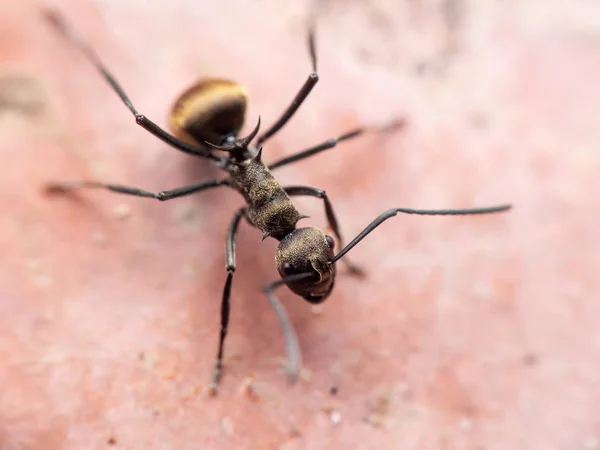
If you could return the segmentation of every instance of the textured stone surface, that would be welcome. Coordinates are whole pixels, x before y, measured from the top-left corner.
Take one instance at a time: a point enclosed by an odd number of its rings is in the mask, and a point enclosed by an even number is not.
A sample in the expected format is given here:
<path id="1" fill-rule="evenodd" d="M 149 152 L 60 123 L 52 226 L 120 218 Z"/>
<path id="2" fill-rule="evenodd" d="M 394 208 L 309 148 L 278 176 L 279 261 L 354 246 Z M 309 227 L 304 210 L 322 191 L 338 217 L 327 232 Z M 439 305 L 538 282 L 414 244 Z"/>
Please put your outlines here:
<path id="1" fill-rule="evenodd" d="M 284 184 L 312 184 L 329 192 L 347 238 L 356 234 L 380 212 L 391 207 L 465 207 L 513 201 L 515 209 L 507 215 L 467 218 L 398 217 L 388 222 L 350 254 L 370 271 L 364 282 L 340 274 L 333 296 L 317 311 L 287 292 L 280 292 L 300 336 L 307 371 L 301 384 L 289 389 L 277 366 L 283 350 L 280 328 L 259 287 L 276 278 L 273 243 L 245 225 L 240 232 L 225 376 L 217 399 L 204 395 L 217 346 L 220 297 L 224 280 L 224 233 L 240 198 L 230 191 L 214 191 L 165 203 L 89 191 L 72 198 L 49 198 L 39 193 L 44 181 L 92 178 L 159 191 L 218 174 L 214 168 L 171 149 L 140 129 L 92 68 L 42 21 L 38 1 L 6 0 L 0 4 L 0 188 L 3 194 L 0 227 L 0 449 L 143 449 L 249 448 L 271 449 L 547 449 L 599 448 L 600 356 L 599 307 L 600 143 L 600 11 L 593 0 L 453 1 L 460 13 L 443 16 L 439 2 L 331 1 L 318 21 L 319 85 L 291 123 L 264 150 L 265 159 L 272 160 L 364 124 L 404 114 L 408 125 L 404 133 L 386 137 L 366 136 L 277 173 Z M 164 125 L 173 98 L 199 75 L 229 76 L 246 85 L 250 92 L 249 128 L 259 113 L 269 123 L 286 105 L 309 72 L 304 31 L 305 1 L 108 1 L 92 3 L 66 0 L 45 2 L 63 10 L 120 79 L 140 111 Z M 323 208 L 316 199 L 298 199 L 299 209 L 312 217 L 307 223 L 324 227 Z M 243 392 L 249 376 L 254 376 L 255 399 Z M 449 36 L 444 23 L 457 23 Z"/>

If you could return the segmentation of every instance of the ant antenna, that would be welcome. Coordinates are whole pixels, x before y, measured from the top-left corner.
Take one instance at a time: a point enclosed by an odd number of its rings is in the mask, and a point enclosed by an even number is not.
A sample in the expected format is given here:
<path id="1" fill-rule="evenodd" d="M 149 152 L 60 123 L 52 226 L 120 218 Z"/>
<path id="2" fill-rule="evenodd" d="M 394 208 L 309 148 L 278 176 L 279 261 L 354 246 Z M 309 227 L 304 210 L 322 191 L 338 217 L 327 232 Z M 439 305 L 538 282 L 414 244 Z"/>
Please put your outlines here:
<path id="1" fill-rule="evenodd" d="M 423 215 L 469 215 L 484 214 L 502 212 L 511 209 L 512 205 L 506 204 L 496 206 L 480 208 L 466 209 L 425 210 L 405 208 L 396 208 L 390 209 L 381 214 L 336 255 L 331 259 L 330 264 L 337 262 L 340 259 L 369 234 L 386 220 L 395 216 L 400 213 Z"/>
<path id="2" fill-rule="evenodd" d="M 299 345 L 297 336 L 286 312 L 284 307 L 274 294 L 273 291 L 278 287 L 287 283 L 294 282 L 310 278 L 315 275 L 311 273 L 301 273 L 284 277 L 265 286 L 264 291 L 272 307 L 275 311 L 278 317 L 283 330 L 287 357 L 288 360 L 285 369 L 288 380 L 291 384 L 295 383 L 299 377 L 301 366 L 301 351 Z"/>

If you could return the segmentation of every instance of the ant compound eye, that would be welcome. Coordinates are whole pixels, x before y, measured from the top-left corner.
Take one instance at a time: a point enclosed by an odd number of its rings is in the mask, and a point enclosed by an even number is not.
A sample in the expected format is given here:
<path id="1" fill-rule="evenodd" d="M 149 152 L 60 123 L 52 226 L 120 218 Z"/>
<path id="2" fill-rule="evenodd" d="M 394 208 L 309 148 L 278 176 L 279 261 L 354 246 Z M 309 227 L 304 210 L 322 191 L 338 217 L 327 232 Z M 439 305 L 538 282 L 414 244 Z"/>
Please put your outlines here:
<path id="1" fill-rule="evenodd" d="M 282 265 L 282 269 L 284 273 L 284 274 L 289 275 L 294 273 L 293 267 L 288 263 L 287 262 Z"/>
<path id="2" fill-rule="evenodd" d="M 327 235 L 326 234 L 325 240 L 326 238 L 327 243 L 331 249 L 333 249 L 335 245 L 335 241 L 334 240 L 331 236 Z"/>

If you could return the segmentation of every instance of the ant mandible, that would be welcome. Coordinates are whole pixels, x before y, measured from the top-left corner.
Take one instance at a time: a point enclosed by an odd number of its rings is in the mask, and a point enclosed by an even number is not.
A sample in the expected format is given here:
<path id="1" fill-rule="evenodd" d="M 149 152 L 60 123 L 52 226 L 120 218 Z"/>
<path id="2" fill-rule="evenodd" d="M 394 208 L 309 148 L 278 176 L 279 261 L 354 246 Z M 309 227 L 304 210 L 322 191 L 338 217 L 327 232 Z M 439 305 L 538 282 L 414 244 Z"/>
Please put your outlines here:
<path id="1" fill-rule="evenodd" d="M 255 128 L 247 137 L 237 138 L 244 121 L 248 95 L 242 85 L 226 79 L 203 79 L 182 93 L 173 106 L 170 117 L 172 135 L 138 112 L 120 85 L 88 44 L 73 32 L 58 13 L 48 11 L 45 18 L 93 64 L 135 117 L 136 123 L 163 141 L 183 152 L 211 160 L 230 176 L 156 193 L 120 185 L 89 181 L 50 183 L 46 187 L 49 192 L 66 192 L 81 188 L 101 188 L 128 195 L 152 198 L 164 201 L 221 186 L 226 186 L 236 190 L 245 198 L 246 206 L 237 209 L 228 231 L 226 241 L 226 266 L 227 274 L 221 305 L 221 327 L 216 363 L 212 379 L 211 391 L 215 394 L 221 377 L 224 343 L 227 332 L 230 312 L 230 298 L 233 276 L 236 269 L 235 254 L 235 237 L 242 218 L 263 233 L 263 240 L 269 236 L 279 241 L 275 258 L 280 279 L 265 286 L 264 291 L 282 326 L 287 356 L 286 372 L 290 382 L 296 382 L 301 368 L 301 353 L 296 334 L 284 308 L 274 294 L 276 288 L 283 285 L 312 304 L 322 303 L 332 293 L 336 272 L 335 264 L 380 224 L 399 213 L 426 215 L 469 215 L 502 212 L 512 208 L 508 204 L 482 208 L 431 210 L 392 208 L 381 214 L 345 246 L 331 202 L 324 190 L 308 186 L 281 186 L 271 174 L 272 170 L 330 149 L 365 132 L 384 132 L 401 128 L 404 122 L 399 119 L 380 127 L 362 127 L 267 165 L 262 162 L 262 145 L 287 123 L 318 82 L 314 33 L 314 19 L 309 22 L 308 43 L 313 70 L 291 103 L 278 120 L 252 144 L 260 129 L 260 116 Z M 328 223 L 339 243 L 341 250 L 335 255 L 335 240 L 315 227 L 297 228 L 298 221 L 306 216 L 300 215 L 289 196 L 313 196 L 323 200 Z M 361 269 L 346 259 L 342 260 L 354 274 L 361 274 Z"/>

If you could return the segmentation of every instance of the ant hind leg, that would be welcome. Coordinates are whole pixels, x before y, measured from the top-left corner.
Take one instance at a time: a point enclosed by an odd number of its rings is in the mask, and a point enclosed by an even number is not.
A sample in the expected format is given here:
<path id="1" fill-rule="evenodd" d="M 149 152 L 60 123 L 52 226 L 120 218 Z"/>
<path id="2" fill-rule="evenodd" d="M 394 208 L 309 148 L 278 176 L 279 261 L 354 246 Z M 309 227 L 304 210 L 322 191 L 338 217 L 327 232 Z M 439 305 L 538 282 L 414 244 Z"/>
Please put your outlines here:
<path id="1" fill-rule="evenodd" d="M 88 44 L 73 31 L 61 15 L 55 11 L 51 10 L 46 10 L 44 15 L 47 21 L 66 39 L 81 52 L 84 56 L 99 72 L 112 89 L 135 117 L 136 123 L 158 138 L 179 150 L 186 153 L 210 159 L 216 162 L 222 162 L 223 158 L 202 147 L 191 145 L 175 137 L 164 130 L 144 115 L 139 113 L 120 84 Z"/>
<path id="2" fill-rule="evenodd" d="M 226 247 L 226 269 L 228 273 L 224 288 L 221 309 L 221 326 L 218 351 L 217 356 L 217 360 L 213 374 L 211 389 L 211 394 L 216 396 L 223 366 L 223 358 L 224 342 L 227 334 L 230 311 L 230 298 L 233 275 L 236 269 L 235 254 L 235 241 L 236 235 L 241 218 L 246 215 L 246 208 L 244 207 L 238 210 L 234 216 L 227 234 Z"/>

